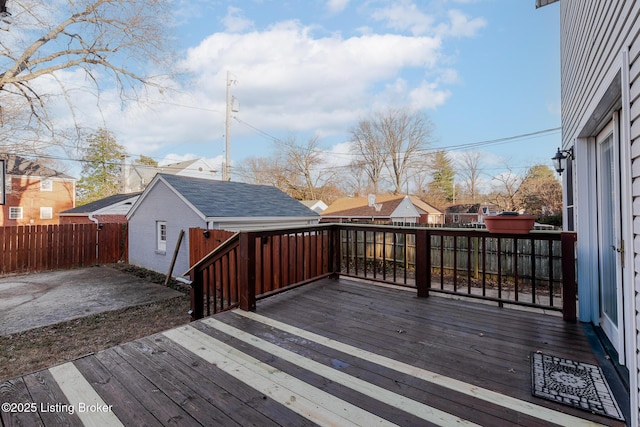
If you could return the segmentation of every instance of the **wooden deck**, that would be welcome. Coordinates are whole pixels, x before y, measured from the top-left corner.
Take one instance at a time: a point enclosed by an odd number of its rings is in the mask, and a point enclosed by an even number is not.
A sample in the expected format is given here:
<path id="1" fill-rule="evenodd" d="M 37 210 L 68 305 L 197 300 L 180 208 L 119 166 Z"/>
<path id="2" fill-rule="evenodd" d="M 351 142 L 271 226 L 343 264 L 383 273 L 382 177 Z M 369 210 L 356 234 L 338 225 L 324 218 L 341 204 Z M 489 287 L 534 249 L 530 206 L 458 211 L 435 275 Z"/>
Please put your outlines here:
<path id="1" fill-rule="evenodd" d="M 19 412 L 0 411 L 2 426 L 65 425 L 133 426 L 173 425 L 188 426 L 211 425 L 265 426 L 346 425 L 474 425 L 497 426 L 590 425 L 590 422 L 618 426 L 622 423 L 531 396 L 530 352 L 539 351 L 597 365 L 580 325 L 563 322 L 562 318 L 437 297 L 418 299 L 413 293 L 347 280 L 333 281 L 328 279 L 259 301 L 256 313 L 236 311 L 227 312 L 0 384 L 0 401 L 12 403 Z"/>

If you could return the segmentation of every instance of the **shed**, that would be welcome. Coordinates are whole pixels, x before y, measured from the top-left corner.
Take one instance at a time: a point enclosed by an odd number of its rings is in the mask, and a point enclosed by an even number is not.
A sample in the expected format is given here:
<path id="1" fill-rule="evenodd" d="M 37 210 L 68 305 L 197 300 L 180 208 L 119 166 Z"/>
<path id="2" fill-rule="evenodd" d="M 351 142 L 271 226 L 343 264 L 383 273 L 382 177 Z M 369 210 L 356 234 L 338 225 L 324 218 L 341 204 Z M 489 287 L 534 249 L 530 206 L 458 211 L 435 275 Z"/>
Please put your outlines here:
<path id="1" fill-rule="evenodd" d="M 180 274 L 189 268 L 189 253 L 188 229 L 193 227 L 237 231 L 300 226 L 318 223 L 320 218 L 318 214 L 273 186 L 258 185 L 236 182 L 214 180 L 167 174 L 157 174 L 133 206 L 127 216 L 129 223 L 129 262 L 162 273 L 168 272 L 175 247 L 182 229 L 186 231 L 178 252 L 173 272 Z"/>

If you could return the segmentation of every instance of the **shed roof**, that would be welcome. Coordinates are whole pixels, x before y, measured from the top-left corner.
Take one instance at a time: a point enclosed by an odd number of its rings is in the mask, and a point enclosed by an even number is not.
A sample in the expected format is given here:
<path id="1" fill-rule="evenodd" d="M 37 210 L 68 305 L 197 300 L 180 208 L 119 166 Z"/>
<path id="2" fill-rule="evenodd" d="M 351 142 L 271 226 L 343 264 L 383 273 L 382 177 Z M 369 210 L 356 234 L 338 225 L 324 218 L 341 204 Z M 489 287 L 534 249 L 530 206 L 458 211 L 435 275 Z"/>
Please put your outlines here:
<path id="1" fill-rule="evenodd" d="M 139 191 L 138 193 L 118 194 L 114 195 L 98 200 L 61 212 L 61 214 L 89 214 L 105 208 L 127 200 L 135 197 L 141 194 Z"/>
<path id="2" fill-rule="evenodd" d="M 206 217 L 316 217 L 318 214 L 280 190 L 272 186 L 258 185 L 229 181 L 223 181 L 166 174 L 157 174 L 155 181 L 162 180 Z"/>

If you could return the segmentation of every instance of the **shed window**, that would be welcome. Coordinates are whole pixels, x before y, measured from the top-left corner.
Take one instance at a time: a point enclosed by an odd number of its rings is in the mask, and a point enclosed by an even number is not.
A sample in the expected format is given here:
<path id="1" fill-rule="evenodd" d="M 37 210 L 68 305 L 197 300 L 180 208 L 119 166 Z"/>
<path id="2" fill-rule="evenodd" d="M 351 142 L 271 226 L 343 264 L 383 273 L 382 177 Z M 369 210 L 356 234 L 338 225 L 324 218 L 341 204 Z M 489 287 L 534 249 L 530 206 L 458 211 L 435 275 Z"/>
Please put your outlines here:
<path id="1" fill-rule="evenodd" d="M 156 221 L 157 247 L 157 251 L 162 252 L 166 252 L 167 230 L 167 226 L 166 221 Z"/>

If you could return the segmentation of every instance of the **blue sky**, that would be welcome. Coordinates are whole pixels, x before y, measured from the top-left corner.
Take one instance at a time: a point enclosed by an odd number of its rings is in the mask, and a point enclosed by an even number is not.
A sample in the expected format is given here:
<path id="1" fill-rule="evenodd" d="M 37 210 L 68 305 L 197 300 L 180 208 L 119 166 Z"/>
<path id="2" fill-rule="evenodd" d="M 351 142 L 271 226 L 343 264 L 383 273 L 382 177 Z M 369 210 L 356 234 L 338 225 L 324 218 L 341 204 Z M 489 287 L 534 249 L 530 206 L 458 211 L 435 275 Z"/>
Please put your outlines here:
<path id="1" fill-rule="evenodd" d="M 217 170 L 224 156 L 224 134 L 226 74 L 229 70 L 233 77 L 232 93 L 238 102 L 230 133 L 232 167 L 252 156 L 266 156 L 273 152 L 273 140 L 295 136 L 300 142 L 317 135 L 330 163 L 343 164 L 350 159 L 348 152 L 349 130 L 371 111 L 392 106 L 406 106 L 425 112 L 435 124 L 435 147 L 446 148 L 533 133 L 560 127 L 559 3 L 536 10 L 534 0 L 409 0 L 211 1 L 199 0 L 175 2 L 177 56 L 174 63 L 181 76 L 167 83 L 174 89 L 161 95 L 151 92 L 148 103 L 103 109 L 100 117 L 132 155 L 144 154 L 165 163 L 196 157 L 206 157 Z M 518 174 L 537 163 L 548 164 L 561 140 L 559 130 L 538 136 L 479 146 L 487 179 L 504 171 L 506 163 Z M 461 150 L 455 148 L 451 153 L 455 158 Z"/>

